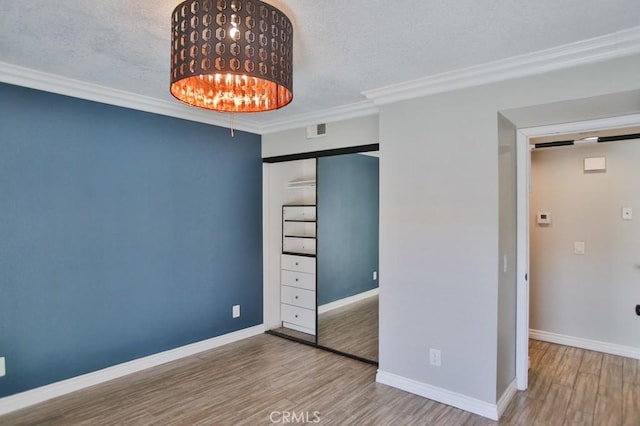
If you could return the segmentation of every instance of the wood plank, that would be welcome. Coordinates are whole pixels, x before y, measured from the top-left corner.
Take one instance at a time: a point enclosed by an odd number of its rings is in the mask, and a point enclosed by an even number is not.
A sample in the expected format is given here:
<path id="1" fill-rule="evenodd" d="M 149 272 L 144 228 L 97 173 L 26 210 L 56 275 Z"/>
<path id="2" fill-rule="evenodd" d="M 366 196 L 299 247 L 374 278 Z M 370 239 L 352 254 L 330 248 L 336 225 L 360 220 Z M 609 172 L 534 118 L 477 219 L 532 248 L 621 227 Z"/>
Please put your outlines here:
<path id="1" fill-rule="evenodd" d="M 617 426 L 622 424 L 622 400 L 620 399 L 605 396 L 598 394 L 594 414 L 594 425 L 606 425 Z"/>
<path id="2" fill-rule="evenodd" d="M 549 390 L 549 394 L 542 405 L 535 419 L 534 424 L 546 425 L 550 426 L 555 425 L 562 425 L 563 423 L 566 409 L 571 397 L 572 389 L 566 386 L 556 384 L 552 384 Z"/>
<path id="3" fill-rule="evenodd" d="M 528 398 L 543 401 L 546 399 L 549 389 L 552 383 L 552 378 L 548 375 L 543 374 L 538 371 L 534 370 L 529 373 L 529 387 L 527 392 Z"/>
<path id="4" fill-rule="evenodd" d="M 513 399 L 505 411 L 500 420 L 500 425 L 529 425 L 533 423 L 542 405 L 543 401 L 538 400 L 528 397 L 528 391 L 523 392 L 519 392 Z"/>
<path id="5" fill-rule="evenodd" d="M 640 384 L 623 383 L 623 420 L 622 424 L 625 426 L 638 426 L 640 423 Z"/>
<path id="6" fill-rule="evenodd" d="M 598 394 L 610 398 L 617 400 L 621 400 L 622 394 L 622 379 L 623 365 L 622 358 L 618 356 L 608 354 L 604 354 L 603 359 L 598 390 Z"/>
<path id="7" fill-rule="evenodd" d="M 552 382 L 570 387 L 571 389 L 574 385 L 583 356 L 584 350 L 577 348 L 567 348 L 564 355 L 557 368 L 554 376 Z"/>
<path id="8" fill-rule="evenodd" d="M 554 375 L 556 370 L 560 364 L 562 360 L 567 349 L 566 346 L 557 345 L 553 344 L 546 350 L 540 362 L 540 367 L 539 369 L 540 373 L 551 377 Z"/>
<path id="9" fill-rule="evenodd" d="M 577 375 L 576 381 L 570 401 L 565 416 L 565 425 L 589 425 L 593 424 L 593 418 L 597 395 L 599 379 L 595 375 L 583 373 Z"/>
<path id="10" fill-rule="evenodd" d="M 623 382 L 640 385 L 640 360 L 629 358 L 624 358 L 623 363 Z"/>
<path id="11" fill-rule="evenodd" d="M 579 371 L 581 373 L 591 374 L 599 376 L 602 364 L 603 354 L 598 352 L 590 351 L 585 351 Z"/>

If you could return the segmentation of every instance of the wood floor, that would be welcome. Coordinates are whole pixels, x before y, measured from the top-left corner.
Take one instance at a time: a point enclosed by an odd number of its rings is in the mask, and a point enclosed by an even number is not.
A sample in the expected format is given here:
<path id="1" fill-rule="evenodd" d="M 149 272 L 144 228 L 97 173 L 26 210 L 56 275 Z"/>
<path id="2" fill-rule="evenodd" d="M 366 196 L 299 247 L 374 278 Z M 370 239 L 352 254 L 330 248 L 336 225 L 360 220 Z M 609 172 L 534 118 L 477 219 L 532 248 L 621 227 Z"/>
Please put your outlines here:
<path id="1" fill-rule="evenodd" d="M 0 417 L 0 425 L 255 425 L 284 424 L 282 414 L 304 419 L 310 424 L 318 417 L 320 425 L 492 425 L 496 422 L 383 385 L 375 383 L 375 367 L 308 346 L 265 334 L 186 358 L 65 396 Z M 517 394 L 499 424 L 544 425 L 551 424 L 638 425 L 640 418 L 640 366 L 638 361 L 540 342 L 531 341 L 531 389 Z"/>
<path id="2" fill-rule="evenodd" d="M 619 425 L 640 426 L 640 361 L 632 359 L 537 341 L 530 340 L 530 362 L 529 387 L 527 391 L 518 393 L 502 417 L 500 423 L 528 425 Z"/>
<path id="3" fill-rule="evenodd" d="M 318 316 L 318 344 L 373 361 L 378 361 L 378 296 L 376 295 L 350 305 L 323 313 Z"/>

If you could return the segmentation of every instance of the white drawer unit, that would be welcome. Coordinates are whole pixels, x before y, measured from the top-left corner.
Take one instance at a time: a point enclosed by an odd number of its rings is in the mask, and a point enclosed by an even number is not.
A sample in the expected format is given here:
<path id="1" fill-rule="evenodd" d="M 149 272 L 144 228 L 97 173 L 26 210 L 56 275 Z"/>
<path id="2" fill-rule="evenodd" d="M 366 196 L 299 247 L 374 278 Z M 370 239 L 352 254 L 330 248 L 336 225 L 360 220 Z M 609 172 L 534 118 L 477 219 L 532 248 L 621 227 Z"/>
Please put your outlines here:
<path id="1" fill-rule="evenodd" d="M 316 302 L 316 295 L 315 291 L 307 290 L 299 288 L 286 286 L 281 286 L 281 301 L 282 303 L 300 307 L 308 309 L 315 310 Z"/>
<path id="2" fill-rule="evenodd" d="M 315 310 L 308 309 L 283 303 L 281 306 L 281 315 L 283 326 L 292 329 L 315 335 L 316 315 Z"/>
<path id="3" fill-rule="evenodd" d="M 291 205 L 283 205 L 282 214 L 282 241 L 280 298 L 281 302 L 281 316 L 282 326 L 312 335 L 316 335 L 316 233 L 317 229 L 315 205 Z"/>
<path id="4" fill-rule="evenodd" d="M 311 274 L 307 273 L 299 272 L 282 269 L 281 272 L 281 285 L 285 286 L 302 288 L 303 289 L 315 291 L 316 287 L 316 278 L 315 274 Z"/>
<path id="5" fill-rule="evenodd" d="M 315 257 L 298 256 L 286 254 L 282 254 L 281 263 L 281 268 L 285 270 L 301 272 L 312 274 L 316 274 L 316 261 Z"/>

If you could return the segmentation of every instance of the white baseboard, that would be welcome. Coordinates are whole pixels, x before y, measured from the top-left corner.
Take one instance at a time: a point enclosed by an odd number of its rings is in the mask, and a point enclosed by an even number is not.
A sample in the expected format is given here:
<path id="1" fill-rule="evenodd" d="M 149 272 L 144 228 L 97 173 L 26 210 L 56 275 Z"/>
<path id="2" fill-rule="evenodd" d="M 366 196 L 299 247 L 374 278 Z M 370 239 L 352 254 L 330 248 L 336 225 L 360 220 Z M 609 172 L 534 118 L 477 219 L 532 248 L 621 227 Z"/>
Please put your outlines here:
<path id="1" fill-rule="evenodd" d="M 378 370 L 376 377 L 376 382 L 387 385 L 451 406 L 497 421 L 499 416 L 499 408 L 497 404 L 493 404 L 483 401 L 461 394 L 410 379 L 390 373 Z"/>
<path id="2" fill-rule="evenodd" d="M 130 374 L 173 361 L 231 343 L 264 333 L 265 329 L 264 324 L 252 327 L 166 351 L 130 361 L 100 370 L 57 382 L 0 399 L 0 415 L 5 414 L 73 392 Z"/>
<path id="3" fill-rule="evenodd" d="M 504 412 L 515 395 L 517 391 L 517 379 L 514 379 L 508 386 L 498 401 L 497 405 L 498 413 L 498 417 L 501 417 Z"/>
<path id="4" fill-rule="evenodd" d="M 590 350 L 629 358 L 640 359 L 640 348 L 633 347 L 598 341 L 558 334 L 539 330 L 529 329 L 529 337 L 532 339 Z"/>
<path id="5" fill-rule="evenodd" d="M 379 295 L 379 288 L 374 289 L 345 298 L 326 304 L 318 306 L 318 313 L 320 314 L 343 307 L 366 299 L 375 296 Z"/>

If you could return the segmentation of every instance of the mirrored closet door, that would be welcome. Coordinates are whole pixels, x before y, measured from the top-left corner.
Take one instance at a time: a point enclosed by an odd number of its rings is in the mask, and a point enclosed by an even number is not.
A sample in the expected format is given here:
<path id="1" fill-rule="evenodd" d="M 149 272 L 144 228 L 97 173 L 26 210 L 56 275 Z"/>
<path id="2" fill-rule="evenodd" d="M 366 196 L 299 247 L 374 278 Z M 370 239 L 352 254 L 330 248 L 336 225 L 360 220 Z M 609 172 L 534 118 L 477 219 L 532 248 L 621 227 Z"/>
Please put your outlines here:
<path id="1" fill-rule="evenodd" d="M 271 333 L 374 363 L 378 361 L 378 298 L 379 160 L 377 152 L 355 153 L 351 152 L 269 164 L 269 198 L 265 204 L 268 233 L 281 235 L 280 241 L 270 240 L 268 279 L 271 283 L 265 296 L 275 318 L 269 325 Z"/>
<path id="2" fill-rule="evenodd" d="M 378 361 L 378 295 L 379 159 L 376 155 L 356 153 L 318 158 L 317 167 L 317 211 L 318 217 L 317 298 L 318 323 L 317 337 L 318 345 L 372 361 Z"/>

